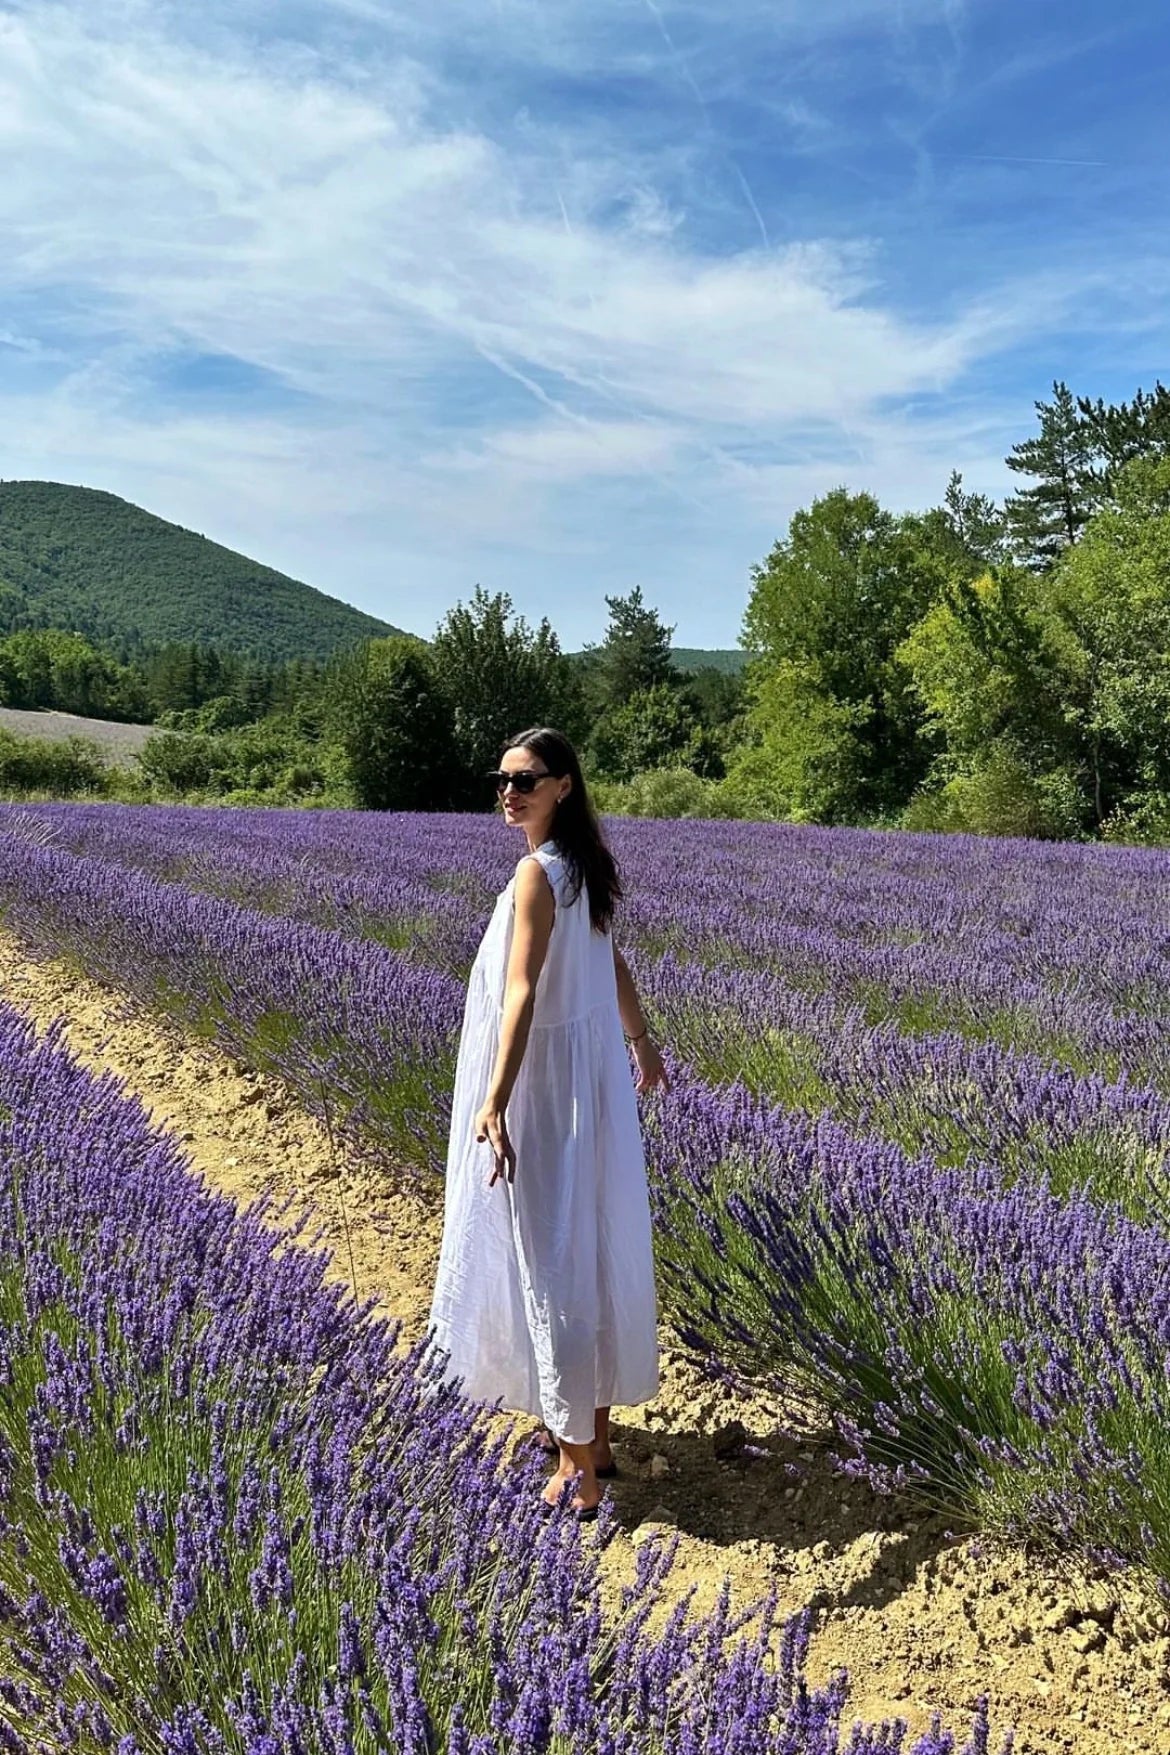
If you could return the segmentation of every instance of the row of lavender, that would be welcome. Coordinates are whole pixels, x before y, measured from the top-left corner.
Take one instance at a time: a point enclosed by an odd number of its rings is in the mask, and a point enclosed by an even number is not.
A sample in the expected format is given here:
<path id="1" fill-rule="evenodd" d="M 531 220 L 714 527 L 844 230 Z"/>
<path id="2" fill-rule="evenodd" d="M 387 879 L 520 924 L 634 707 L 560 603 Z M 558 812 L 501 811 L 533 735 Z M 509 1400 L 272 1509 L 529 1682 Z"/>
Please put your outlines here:
<path id="1" fill-rule="evenodd" d="M 762 973 L 842 1016 L 897 1025 L 912 1034 L 944 1030 L 1033 1051 L 1082 1071 L 1142 1079 L 1170 1091 L 1170 1051 L 1158 1021 L 1170 1002 L 1170 859 L 1156 850 L 981 842 L 973 838 L 915 836 L 724 823 L 659 824 L 626 820 L 611 825 L 616 851 L 635 881 L 622 923 L 626 940 L 656 958 L 663 954 L 732 974 L 719 1004 L 735 1006 Z M 389 945 L 456 976 L 466 973 L 491 898 L 508 876 L 517 850 L 492 818 L 295 812 L 250 812 L 49 805 L 19 813 L 28 834 L 66 850 L 118 864 L 253 908 Z"/>
<path id="2" fill-rule="evenodd" d="M 169 873 L 200 894 L 225 887 L 282 909 L 268 928 L 254 910 L 212 915 L 220 935 L 246 930 L 254 951 L 229 945 L 214 972 L 205 967 L 203 910 L 179 900 L 157 910 L 148 887 L 140 906 L 139 986 L 179 961 L 182 973 L 166 979 L 172 1006 L 185 991 L 184 1023 L 214 1033 L 236 1052 L 276 1052 L 286 1077 L 300 1052 L 293 1080 L 303 1101 L 318 1111 L 329 1101 L 369 1137 L 438 1161 L 447 1043 L 462 998 L 455 978 L 469 960 L 493 886 L 503 883 L 514 849 L 495 823 L 451 818 L 398 818 L 388 841 L 387 819 L 305 813 L 264 814 L 61 807 L 11 819 L 24 836 L 50 837 L 46 851 L 83 846 L 90 852 L 82 876 L 66 861 L 67 889 L 91 920 L 87 958 L 94 967 L 93 926 L 134 906 L 120 871 Z M 1081 1185 L 1122 1202 L 1134 1216 L 1170 1217 L 1166 1169 L 1170 1146 L 1170 1110 L 1148 1085 L 1170 1083 L 1170 1039 L 1156 1010 L 1122 1013 L 1046 989 L 1051 1033 L 1079 1038 L 1076 1070 L 1046 1054 L 972 1034 L 909 1029 L 888 1018 L 873 1024 L 860 1004 L 801 984 L 798 970 L 753 969 L 644 949 L 632 955 L 639 983 L 664 1039 L 709 1083 L 741 1080 L 776 1103 L 836 1119 L 948 1164 L 988 1160 L 1010 1177 L 1033 1172 L 1062 1189 Z M 422 987 L 410 976 L 406 1004 L 379 959 L 365 955 L 361 940 L 399 947 L 429 978 Z M 394 1096 L 379 1075 L 390 1055 L 399 1067 L 413 1061 L 412 1041 L 441 1077 Z M 1123 883 L 1125 933 L 1156 961 L 1161 927 L 1133 925 L 1139 895 Z M 1005 891 L 1048 895 L 1031 849 Z M 759 888 L 759 913 L 781 905 L 763 887 L 763 859 L 758 847 L 737 862 Z M 36 888 L 31 930 L 43 932 L 57 889 L 52 875 Z M 648 906 L 637 865 L 642 912 L 668 928 L 682 905 L 676 897 Z M 712 855 L 700 845 L 678 863 L 711 883 Z M 236 978 L 239 967 L 255 959 L 282 967 L 264 973 L 259 989 Z M 897 838 L 870 836 L 900 879 Z M 118 936 L 107 976 L 125 983 L 125 959 Z M 18 908 L 30 898 L 18 860 L 10 888 Z M 298 997 L 309 983 L 322 990 L 310 1019 Z M 290 922 L 334 922 L 337 932 L 295 931 Z M 964 991 L 977 986 L 981 960 L 960 977 Z M 63 944 L 80 928 L 62 920 Z M 1151 910 L 1162 892 L 1151 876 Z M 1087 889 L 1100 885 L 1090 861 Z M 662 890 L 651 866 L 649 891 Z"/>
<path id="3" fill-rule="evenodd" d="M 396 1353 L 394 1329 L 323 1282 L 324 1255 L 299 1245 L 305 1222 L 266 1224 L 263 1204 L 243 1215 L 194 1179 L 176 1146 L 109 1077 L 97 1079 L 6 1007 L 0 1010 L 0 1748 L 22 1755 L 49 1748 L 128 1755 L 360 1755 L 392 1747 L 405 1755 L 691 1755 L 716 1746 L 728 1754 L 895 1755 L 905 1744 L 901 1726 L 841 1732 L 847 1679 L 810 1691 L 800 1674 L 807 1638 L 803 1620 L 778 1627 L 772 1602 L 735 1621 L 725 1600 L 702 1622 L 678 1610 L 651 1632 L 673 1554 L 649 1543 L 619 1604 L 604 1607 L 598 1573 L 610 1523 L 589 1543 L 572 1516 L 540 1517 L 537 1464 L 519 1465 L 480 1413 L 440 1383 L 426 1355 Z M 939 1728 L 916 1744 L 916 1755 L 949 1755 L 954 1741 Z M 988 1750 L 986 1717 L 979 1715 L 968 1755 Z"/>
<path id="4" fill-rule="evenodd" d="M 1161 1005 L 1170 990 L 1170 861 L 1160 850 L 1042 844 L 737 823 L 652 823 L 620 818 L 608 826 L 618 857 L 636 877 L 625 927 L 647 943 L 675 944 L 687 952 L 758 961 L 815 980 L 827 955 L 830 975 L 819 984 L 838 992 L 874 981 L 911 996 L 942 995 L 958 967 L 965 987 L 979 963 L 1000 968 L 1020 987 L 1062 992 L 1113 1004 Z M 510 872 L 517 848 L 493 817 L 325 812 L 250 812 L 62 805 L 27 807 L 19 814 L 56 844 L 316 923 L 361 931 L 408 929 L 439 913 L 442 891 L 452 894 L 445 929 L 474 928 L 485 904 Z"/>
<path id="5" fill-rule="evenodd" d="M 707 1366 L 813 1399 L 837 1421 L 848 1466 L 910 1485 L 965 1517 L 1142 1562 L 1170 1579 L 1170 1484 L 1164 1452 L 1170 1331 L 1170 1247 L 1161 1234 L 1075 1192 L 1107 1171 L 1137 1194 L 1152 1186 L 1170 1128 L 1165 1105 L 1152 1093 L 1059 1075 L 1029 1087 L 1044 1068 L 986 1049 L 983 1092 L 990 1102 L 1011 1077 L 1017 1097 L 989 1124 L 974 1101 L 967 1149 L 950 1164 L 909 1152 L 861 1126 L 782 1110 L 738 1083 L 715 1087 L 679 1066 L 672 1098 L 648 1109 L 663 1286 L 677 1328 Z M 438 1164 L 445 1132 L 452 1046 L 461 998 L 460 984 L 379 945 L 260 914 L 101 862 L 11 838 L 0 846 L 0 898 L 10 922 L 33 945 L 77 955 L 86 967 L 282 1075 L 311 1103 L 341 1105 L 357 1136 L 414 1163 Z M 889 1087 L 884 1099 L 911 1109 L 924 1079 L 898 1090 L 900 1041 L 862 1040 Z M 1062 1154 L 1071 1194 L 1063 1199 L 1042 1177 L 1045 1143 Z M 987 1163 L 978 1130 L 1019 1147 L 1011 1163 Z M 937 1078 L 936 1126 L 947 1120 L 946 1085 L 970 1070 L 959 1060 Z M 1077 1157 L 1077 1131 L 1087 1117 L 1102 1143 Z M 856 1095 L 871 1081 L 864 1062 L 850 1074 Z M 1129 1142 L 1108 1162 L 1115 1134 Z"/>

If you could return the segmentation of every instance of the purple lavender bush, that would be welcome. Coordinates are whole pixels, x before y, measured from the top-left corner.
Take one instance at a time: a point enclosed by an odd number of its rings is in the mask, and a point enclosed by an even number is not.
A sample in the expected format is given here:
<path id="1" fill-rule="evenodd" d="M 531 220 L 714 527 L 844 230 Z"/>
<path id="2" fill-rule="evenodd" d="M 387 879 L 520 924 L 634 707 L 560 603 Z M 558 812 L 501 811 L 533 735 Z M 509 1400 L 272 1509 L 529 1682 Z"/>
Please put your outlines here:
<path id="1" fill-rule="evenodd" d="M 1080 1194 L 1063 1198 L 1028 1176 L 1007 1188 L 993 1166 L 946 1169 L 880 1139 L 859 1137 L 835 1123 L 775 1109 L 741 1086 L 714 1090 L 677 1068 L 671 1100 L 647 1109 L 661 1291 L 677 1331 L 701 1368 L 829 1416 L 839 1436 L 842 1466 L 882 1489 L 907 1488 L 964 1522 L 1141 1568 L 1164 1589 L 1170 1584 L 1170 1460 L 1163 1437 L 1170 1419 L 1170 1238 Z"/>
<path id="2" fill-rule="evenodd" d="M 431 954 L 442 940 L 441 969 L 463 968 L 482 923 L 478 908 L 436 887 L 467 875 L 441 869 L 452 819 L 410 819 L 396 856 L 361 865 L 363 819 L 339 813 L 257 813 L 74 806 L 34 818 L 56 837 L 47 848 L 0 837 L 0 889 L 11 924 L 43 949 L 72 949 L 84 966 L 177 1016 L 184 1025 L 286 1079 L 300 1100 L 320 1114 L 328 1096 L 354 1136 L 413 1160 L 432 1117 L 426 1161 L 439 1164 L 447 1066 L 461 998 L 452 977 L 431 966 Z M 1059 1067 L 1043 1057 L 956 1035 L 908 1034 L 889 1022 L 876 1026 L 832 993 L 809 993 L 772 974 L 643 953 L 634 960 L 639 983 L 667 1041 L 709 1082 L 741 1080 L 790 1107 L 825 1112 L 951 1163 L 974 1153 L 999 1164 L 1008 1176 L 1035 1169 L 1059 1187 L 1091 1186 L 1098 1195 L 1165 1219 L 1170 1105 L 1146 1087 Z M 302 917 L 323 912 L 313 902 L 292 922 L 190 895 L 181 884 L 156 888 L 138 868 L 169 872 L 207 856 L 207 821 L 224 823 L 216 868 L 223 880 L 244 873 L 235 887 L 257 899 L 275 868 L 283 871 L 290 907 L 297 881 L 311 895 L 330 894 L 339 928 L 322 936 Z M 416 1027 L 424 1064 L 435 1066 L 394 1117 L 416 1055 L 393 1020 Z M 376 919 L 376 942 L 399 949 L 383 959 L 352 925 Z M 1151 1017 L 1127 1044 L 1144 1052 L 1161 1025 Z M 81 839 L 94 851 L 72 861 L 59 844 Z M 430 935 L 412 927 L 430 907 L 437 925 Z M 296 863 L 279 865 L 291 833 Z M 440 845 L 429 826 L 437 822 L 447 826 Z"/>
<path id="3" fill-rule="evenodd" d="M 672 949 L 685 960 L 781 975 L 790 987 L 860 1008 L 869 1022 L 895 1021 L 911 1032 L 953 1030 L 1065 1058 L 1075 1069 L 1170 1078 L 1170 1065 L 1156 1018 L 1170 1004 L 1170 959 L 1162 924 L 1170 907 L 1170 856 L 1160 850 L 1058 845 L 745 823 L 661 823 L 617 819 L 608 825 L 616 852 L 633 880 L 622 926 L 627 940 L 653 955 Z M 465 968 L 490 900 L 510 873 L 518 849 L 492 816 L 59 805 L 0 810 L 0 820 L 51 837 L 58 846 L 312 924 L 419 949 L 441 968 Z"/>
<path id="4" fill-rule="evenodd" d="M 189 807 L 100 807 L 38 806 L 0 811 L 0 825 L 21 838 L 121 867 L 247 908 L 379 943 L 444 972 L 466 975 L 494 895 L 510 874 L 506 841 L 497 833 L 487 845 L 481 829 L 499 829 L 489 818 L 479 819 L 479 837 L 464 818 L 410 817 L 411 833 L 403 833 L 403 819 L 344 812 L 212 810 Z"/>
<path id="5" fill-rule="evenodd" d="M 0 836 L 0 918 L 35 952 L 72 959 L 83 969 L 243 1061 L 282 1079 L 308 1111 L 345 1129 L 355 1143 L 384 1153 L 391 1161 L 442 1170 L 455 1042 L 463 998 L 459 982 L 372 943 L 256 913 L 111 864 Z"/>
<path id="6" fill-rule="evenodd" d="M 958 1166 L 970 1161 L 996 1165 L 1006 1183 L 1030 1174 L 1062 1193 L 1083 1187 L 1100 1200 L 1118 1201 L 1135 1218 L 1150 1218 L 1170 1229 L 1170 1100 L 1147 1085 L 1075 1071 L 1041 1056 L 952 1033 L 909 1035 L 892 1023 L 869 1024 L 858 1007 L 842 1009 L 833 996 L 803 994 L 776 977 L 701 966 L 669 956 L 631 959 L 640 993 L 678 1058 L 711 1085 L 740 1084 L 786 1108 L 832 1116 L 860 1133 L 881 1135 L 913 1154 L 927 1152 L 940 1164 Z"/>
<path id="7" fill-rule="evenodd" d="M 176 1146 L 110 1076 L 91 1076 L 59 1044 L 0 1006 L 0 1746 L 18 1755 L 44 1750 L 290 1755 L 399 1750 L 405 1755 L 692 1754 L 718 1747 L 729 1755 L 895 1755 L 907 1745 L 901 1725 L 842 1731 L 846 1678 L 813 1691 L 802 1678 L 807 1622 L 776 1626 L 774 1603 L 736 1620 L 725 1596 L 708 1619 L 690 1619 L 685 1598 L 655 1635 L 648 1626 L 669 1577 L 672 1549 L 647 1544 L 616 1609 L 604 1609 L 597 1576 L 613 1513 L 589 1541 L 570 1515 L 539 1515 L 540 1464 L 516 1460 L 481 1412 L 440 1382 L 433 1357 L 396 1350 L 396 1329 L 324 1281 L 325 1253 L 296 1245 L 305 1223 L 266 1227 L 263 1204 L 242 1215 L 191 1175 Z M 915 1745 L 915 1755 L 948 1755 L 954 1740 L 938 1726 Z M 988 1749 L 986 1710 L 978 1713 L 969 1755 Z"/>

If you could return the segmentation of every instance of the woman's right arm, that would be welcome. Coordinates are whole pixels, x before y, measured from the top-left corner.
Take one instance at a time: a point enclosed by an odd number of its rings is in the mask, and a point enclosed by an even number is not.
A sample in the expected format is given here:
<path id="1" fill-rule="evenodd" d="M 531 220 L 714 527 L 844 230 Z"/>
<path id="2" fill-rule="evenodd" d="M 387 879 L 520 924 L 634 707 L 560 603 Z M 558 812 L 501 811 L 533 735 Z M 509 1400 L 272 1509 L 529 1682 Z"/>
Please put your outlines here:
<path id="1" fill-rule="evenodd" d="M 615 942 L 613 948 L 619 1012 L 623 1030 L 630 1041 L 638 1071 L 636 1089 L 640 1092 L 660 1086 L 665 1090 L 669 1090 L 669 1080 L 658 1048 L 652 1040 L 630 971 Z"/>

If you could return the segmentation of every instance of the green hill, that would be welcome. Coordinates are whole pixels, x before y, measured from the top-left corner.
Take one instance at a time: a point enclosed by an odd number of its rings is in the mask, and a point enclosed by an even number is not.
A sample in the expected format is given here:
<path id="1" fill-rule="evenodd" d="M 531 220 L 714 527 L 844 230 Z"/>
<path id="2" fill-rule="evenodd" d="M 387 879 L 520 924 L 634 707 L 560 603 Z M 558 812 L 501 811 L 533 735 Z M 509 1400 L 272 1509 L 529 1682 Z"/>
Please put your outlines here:
<path id="1" fill-rule="evenodd" d="M 696 649 L 671 647 L 671 660 L 679 670 L 693 671 L 704 668 L 712 668 L 728 674 L 739 674 L 749 661 L 752 655 L 741 648 L 727 649 Z"/>
<path id="2" fill-rule="evenodd" d="M 0 635 L 21 628 L 65 627 L 112 646 L 124 656 L 170 643 L 198 643 L 272 662 L 327 657 L 338 649 L 398 631 L 372 616 L 103 491 L 47 482 L 0 482 Z"/>
<path id="3" fill-rule="evenodd" d="M 738 675 L 752 658 L 752 654 L 740 648 L 728 649 L 706 649 L 671 647 L 670 656 L 676 669 L 689 672 L 704 669 L 714 669 L 724 673 Z M 569 658 L 584 659 L 588 653 L 596 650 L 596 646 L 589 648 L 568 652 Z"/>

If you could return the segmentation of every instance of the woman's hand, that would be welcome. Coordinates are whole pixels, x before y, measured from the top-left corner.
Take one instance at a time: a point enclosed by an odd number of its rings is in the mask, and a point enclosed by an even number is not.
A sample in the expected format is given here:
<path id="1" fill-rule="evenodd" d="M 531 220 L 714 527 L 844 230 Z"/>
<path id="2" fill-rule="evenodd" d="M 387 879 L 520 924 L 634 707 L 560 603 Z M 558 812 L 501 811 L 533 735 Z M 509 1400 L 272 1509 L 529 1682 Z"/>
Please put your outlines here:
<path id="1" fill-rule="evenodd" d="M 637 1070 L 635 1089 L 640 1094 L 660 1086 L 665 1091 L 670 1089 L 670 1083 L 659 1050 L 648 1033 L 632 1046 Z"/>
<path id="2" fill-rule="evenodd" d="M 490 1141 L 494 1156 L 493 1170 L 486 1186 L 491 1187 L 503 1175 L 509 1183 L 514 1182 L 516 1162 L 516 1155 L 508 1134 L 504 1109 L 490 1099 L 481 1106 L 474 1119 L 475 1138 L 479 1142 Z"/>

